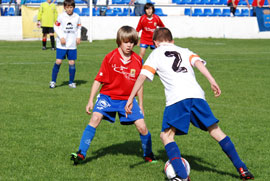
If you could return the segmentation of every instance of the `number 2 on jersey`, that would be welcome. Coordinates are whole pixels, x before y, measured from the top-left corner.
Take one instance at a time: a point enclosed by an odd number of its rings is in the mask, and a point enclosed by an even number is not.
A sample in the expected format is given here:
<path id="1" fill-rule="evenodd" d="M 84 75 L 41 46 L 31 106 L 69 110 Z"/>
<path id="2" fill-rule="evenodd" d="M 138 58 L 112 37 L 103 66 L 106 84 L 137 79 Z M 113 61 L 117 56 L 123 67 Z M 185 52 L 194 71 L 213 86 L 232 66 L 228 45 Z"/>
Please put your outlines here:
<path id="1" fill-rule="evenodd" d="M 175 51 L 166 51 L 165 54 L 165 56 L 170 57 L 175 57 L 172 67 L 173 71 L 178 72 L 186 73 L 187 71 L 188 70 L 184 67 L 182 67 L 180 66 L 182 62 L 182 59 L 180 53 L 179 53 Z"/>

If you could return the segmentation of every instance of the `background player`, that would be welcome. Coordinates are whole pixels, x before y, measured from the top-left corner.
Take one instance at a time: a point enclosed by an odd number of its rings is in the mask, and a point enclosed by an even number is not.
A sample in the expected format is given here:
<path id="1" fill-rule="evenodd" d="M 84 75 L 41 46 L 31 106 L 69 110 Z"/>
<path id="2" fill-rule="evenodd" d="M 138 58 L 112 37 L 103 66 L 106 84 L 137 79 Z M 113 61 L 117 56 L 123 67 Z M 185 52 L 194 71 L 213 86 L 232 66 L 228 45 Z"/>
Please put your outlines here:
<path id="1" fill-rule="evenodd" d="M 41 25 L 43 35 L 42 40 L 42 50 L 46 50 L 47 33 L 48 34 L 50 35 L 51 47 L 52 50 L 55 50 L 54 30 L 54 24 L 57 18 L 58 14 L 55 4 L 51 1 L 53 0 L 47 0 L 46 2 L 42 3 L 41 3 L 38 14 L 37 21 L 38 19 L 37 26 L 40 27 Z"/>
<path id="2" fill-rule="evenodd" d="M 143 92 L 142 87 L 138 92 L 139 106 L 135 98 L 132 101 L 134 105 L 133 112 L 126 119 L 125 115 L 125 111 L 124 107 L 134 84 L 141 70 L 142 64 L 142 58 L 132 51 L 133 47 L 138 43 L 138 36 L 136 30 L 129 26 L 122 26 L 117 33 L 117 40 L 116 40 L 118 47 L 105 56 L 100 69 L 92 86 L 89 100 L 85 110 L 90 115 L 93 108 L 93 113 L 89 123 L 84 131 L 80 142 L 79 151 L 76 153 L 72 153 L 71 158 L 74 162 L 75 165 L 85 159 L 87 151 L 95 135 L 96 129 L 103 119 L 104 119 L 114 124 L 116 113 L 118 114 L 121 124 L 132 124 L 134 123 L 140 135 L 142 146 L 144 159 L 148 162 L 156 161 L 152 152 L 152 146 L 151 135 L 146 126 L 143 113 Z M 99 89 L 102 83 L 102 86 L 95 105 L 93 104 L 95 96 Z"/>
<path id="3" fill-rule="evenodd" d="M 165 27 L 158 15 L 154 14 L 155 10 L 154 5 L 151 3 L 146 3 L 144 7 L 144 12 L 146 13 L 142 16 L 141 17 L 138 23 L 136 30 L 139 33 L 142 29 L 140 44 L 140 57 L 144 57 L 146 49 L 147 49 L 149 45 L 151 49 L 154 49 L 155 47 L 152 40 L 154 30 L 158 27 Z"/>
<path id="4" fill-rule="evenodd" d="M 65 12 L 59 15 L 58 19 L 55 23 L 54 28 L 56 32 L 57 36 L 57 40 L 56 61 L 53 68 L 52 73 L 52 80 L 50 83 L 50 88 L 55 88 L 57 76 L 63 59 L 67 58 L 69 61 L 69 87 L 74 88 L 76 88 L 76 84 L 73 82 L 75 77 L 76 69 L 75 65 L 75 61 L 77 58 L 77 44 L 80 44 L 81 30 L 81 23 L 79 15 L 75 13 L 73 13 L 74 7 L 75 9 L 75 4 L 74 0 L 65 0 L 64 2 L 64 6 Z"/>
<path id="5" fill-rule="evenodd" d="M 181 160 L 181 156 L 180 151 L 174 139 L 175 134 L 183 135 L 188 133 L 190 122 L 195 126 L 203 130 L 208 131 L 211 136 L 218 142 L 222 149 L 230 159 L 237 170 L 240 174 L 240 178 L 244 180 L 251 179 L 255 179 L 246 166 L 239 157 L 234 145 L 228 136 L 226 136 L 217 124 L 218 121 L 214 116 L 204 96 L 204 92 L 196 80 L 192 66 L 194 66 L 207 78 L 216 97 L 220 96 L 221 90 L 213 77 L 204 65 L 206 62 L 197 55 L 187 49 L 175 46 L 170 30 L 166 28 L 159 28 L 154 33 L 153 40 L 157 48 L 149 56 L 144 65 L 131 93 L 125 108 L 127 114 L 132 113 L 132 101 L 138 90 L 139 90 L 146 78 L 153 80 L 156 71 L 165 87 L 166 103 L 166 107 L 164 111 L 162 127 L 160 136 L 168 156 L 177 175 L 177 179 L 184 179 L 188 180 L 186 170 Z"/>

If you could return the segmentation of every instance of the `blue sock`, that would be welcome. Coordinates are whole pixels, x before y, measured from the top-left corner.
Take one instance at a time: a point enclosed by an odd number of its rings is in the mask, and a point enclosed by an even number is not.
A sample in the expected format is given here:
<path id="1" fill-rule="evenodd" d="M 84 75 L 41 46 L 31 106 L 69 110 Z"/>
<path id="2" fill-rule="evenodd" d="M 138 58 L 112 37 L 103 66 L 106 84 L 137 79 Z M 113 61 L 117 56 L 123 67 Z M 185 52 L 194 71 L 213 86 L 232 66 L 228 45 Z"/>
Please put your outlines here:
<path id="1" fill-rule="evenodd" d="M 89 149 L 91 142 L 93 139 L 95 134 L 96 128 L 93 127 L 89 125 L 88 124 L 84 131 L 80 142 L 79 150 L 81 150 L 81 154 L 82 154 L 86 157 L 87 150 Z"/>
<path id="2" fill-rule="evenodd" d="M 140 133 L 141 144 L 142 142 L 142 147 L 144 155 L 145 156 L 147 156 L 151 154 L 152 152 L 152 146 L 151 135 L 149 131 L 148 130 L 148 134 L 146 135 L 141 135 Z"/>
<path id="3" fill-rule="evenodd" d="M 59 65 L 55 63 L 52 70 L 52 81 L 56 82 L 57 77 L 61 64 L 59 64 Z"/>
<path id="4" fill-rule="evenodd" d="M 236 150 L 234 145 L 228 136 L 227 135 L 224 139 L 219 142 L 220 145 L 222 149 L 230 159 L 237 170 L 238 172 L 239 168 L 244 167 L 242 168 L 247 169 L 246 165 L 242 162 Z"/>
<path id="5" fill-rule="evenodd" d="M 180 150 L 179 149 L 176 143 L 177 142 L 172 142 L 165 145 L 165 149 L 169 158 L 170 161 L 175 171 L 178 176 L 184 179 L 188 177 L 184 164 L 182 163 Z"/>
<path id="6" fill-rule="evenodd" d="M 73 65 L 69 65 L 69 84 L 73 83 L 75 76 L 76 69 L 75 64 Z"/>

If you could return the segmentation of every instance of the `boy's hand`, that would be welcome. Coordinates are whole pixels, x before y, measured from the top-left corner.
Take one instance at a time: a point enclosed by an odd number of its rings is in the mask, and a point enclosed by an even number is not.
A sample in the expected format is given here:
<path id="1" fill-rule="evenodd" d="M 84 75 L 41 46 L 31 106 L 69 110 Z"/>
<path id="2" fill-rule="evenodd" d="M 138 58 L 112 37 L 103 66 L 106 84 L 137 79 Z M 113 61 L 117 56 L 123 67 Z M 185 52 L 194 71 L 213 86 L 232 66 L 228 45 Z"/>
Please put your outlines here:
<path id="1" fill-rule="evenodd" d="M 89 111 L 93 109 L 93 102 L 89 102 L 86 107 L 86 112 L 89 116 L 91 113 L 91 111 Z"/>
<path id="2" fill-rule="evenodd" d="M 81 44 L 80 43 L 80 38 L 77 38 L 76 41 L 77 45 Z"/>
<path id="3" fill-rule="evenodd" d="M 219 97 L 221 95 L 221 91 L 218 85 L 216 84 L 218 83 L 211 83 L 211 89 L 213 90 L 215 97 Z"/>
<path id="4" fill-rule="evenodd" d="M 37 21 L 37 27 L 40 28 L 41 26 L 41 22 L 39 21 Z"/>
<path id="5" fill-rule="evenodd" d="M 128 100 L 125 107 L 126 115 L 127 118 L 129 113 L 130 115 L 132 113 L 133 101 L 134 100 L 129 101 L 131 100 Z"/>
<path id="6" fill-rule="evenodd" d="M 61 38 L 60 41 L 63 46 L 64 44 L 65 46 L 66 42 L 65 38 Z"/>

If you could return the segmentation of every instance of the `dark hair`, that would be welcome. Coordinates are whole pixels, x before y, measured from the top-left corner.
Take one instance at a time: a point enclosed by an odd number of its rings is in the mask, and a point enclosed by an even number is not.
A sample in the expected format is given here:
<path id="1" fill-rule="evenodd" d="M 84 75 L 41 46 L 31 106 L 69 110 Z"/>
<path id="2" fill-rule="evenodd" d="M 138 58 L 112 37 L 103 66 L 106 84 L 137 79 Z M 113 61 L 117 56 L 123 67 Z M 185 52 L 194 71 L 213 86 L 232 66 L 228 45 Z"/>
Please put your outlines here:
<path id="1" fill-rule="evenodd" d="M 75 1 L 73 0 L 64 0 L 64 4 L 63 2 L 65 8 L 67 6 L 73 6 L 71 7 L 75 8 Z"/>
<path id="2" fill-rule="evenodd" d="M 154 32 L 153 37 L 153 41 L 166 42 L 171 42 L 173 39 L 171 31 L 167 28 L 165 27 L 161 27 L 163 28 L 157 28 Z"/>
<path id="3" fill-rule="evenodd" d="M 116 43 L 118 44 L 118 48 L 120 46 L 122 42 L 129 42 L 134 43 L 134 46 L 137 45 L 138 41 L 138 35 L 136 31 L 133 27 L 127 26 L 123 26 L 118 30 L 117 34 Z"/>
<path id="4" fill-rule="evenodd" d="M 152 8 L 153 10 L 153 15 L 155 11 L 155 8 L 153 4 L 151 3 L 146 3 L 144 7 L 144 11 L 146 15 L 146 9 Z"/>

